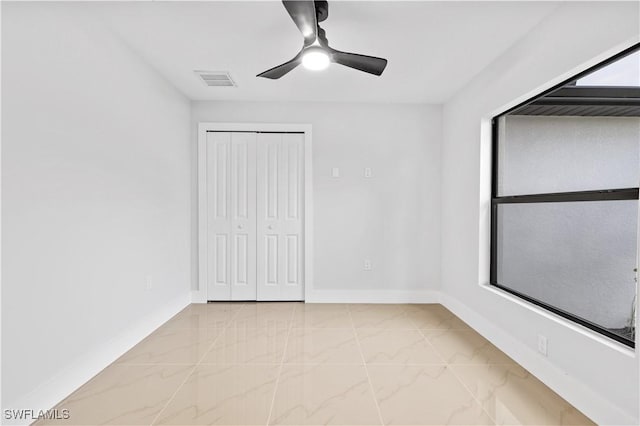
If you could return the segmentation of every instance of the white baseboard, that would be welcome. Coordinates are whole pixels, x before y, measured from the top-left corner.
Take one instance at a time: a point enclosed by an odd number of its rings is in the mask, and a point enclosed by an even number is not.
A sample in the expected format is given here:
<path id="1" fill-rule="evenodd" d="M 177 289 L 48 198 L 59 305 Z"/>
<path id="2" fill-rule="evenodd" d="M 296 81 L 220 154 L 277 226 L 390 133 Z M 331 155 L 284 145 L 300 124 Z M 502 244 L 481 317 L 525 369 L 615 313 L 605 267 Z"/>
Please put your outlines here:
<path id="1" fill-rule="evenodd" d="M 24 409 L 45 410 L 50 409 L 109 365 L 181 310 L 191 303 L 189 294 L 184 294 L 144 317 L 136 324 L 132 324 L 126 331 L 94 348 L 72 363 L 53 377 L 28 394 L 19 399 L 4 406 L 3 409 Z M 13 425 L 29 424 L 19 421 L 3 420 L 2 424 Z"/>
<path id="2" fill-rule="evenodd" d="M 207 303 L 207 299 L 206 290 L 192 290 L 191 293 L 191 303 Z"/>
<path id="3" fill-rule="evenodd" d="M 440 299 L 440 292 L 436 291 L 410 290 L 308 290 L 305 296 L 307 303 L 439 303 Z"/>
<path id="4" fill-rule="evenodd" d="M 439 291 L 406 290 L 337 290 L 310 290 L 305 293 L 305 303 L 439 303 Z M 191 290 L 191 303 L 207 303 L 206 291 L 196 290 Z"/>
<path id="5" fill-rule="evenodd" d="M 458 300 L 446 294 L 441 293 L 440 303 L 447 308 L 531 373 L 537 378 L 598 424 L 632 425 L 637 424 L 637 419 L 632 416 L 570 376 L 535 352 L 528 346 L 515 339 L 482 316 Z"/>

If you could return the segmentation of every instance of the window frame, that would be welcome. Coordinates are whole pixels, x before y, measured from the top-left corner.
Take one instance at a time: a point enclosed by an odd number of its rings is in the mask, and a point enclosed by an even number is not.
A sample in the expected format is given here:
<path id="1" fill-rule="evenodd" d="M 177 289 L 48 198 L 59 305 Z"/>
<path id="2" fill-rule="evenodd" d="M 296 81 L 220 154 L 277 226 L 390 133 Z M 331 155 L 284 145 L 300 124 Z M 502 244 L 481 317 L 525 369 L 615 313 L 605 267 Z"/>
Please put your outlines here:
<path id="1" fill-rule="evenodd" d="M 498 231 L 498 206 L 502 204 L 592 201 L 639 200 L 639 187 L 565 192 L 543 193 L 520 195 L 499 196 L 498 191 L 499 155 L 499 119 L 518 109 L 538 100 L 578 79 L 619 59 L 629 54 L 640 50 L 640 42 L 587 69 L 527 100 L 492 117 L 491 122 L 492 129 L 491 138 L 492 157 L 491 176 L 491 212 L 490 253 L 490 275 L 489 284 L 508 293 L 607 337 L 635 349 L 635 341 L 616 334 L 597 324 L 502 285 L 497 281 L 498 245 L 497 237 Z M 636 305 L 638 301 L 636 296 Z"/>

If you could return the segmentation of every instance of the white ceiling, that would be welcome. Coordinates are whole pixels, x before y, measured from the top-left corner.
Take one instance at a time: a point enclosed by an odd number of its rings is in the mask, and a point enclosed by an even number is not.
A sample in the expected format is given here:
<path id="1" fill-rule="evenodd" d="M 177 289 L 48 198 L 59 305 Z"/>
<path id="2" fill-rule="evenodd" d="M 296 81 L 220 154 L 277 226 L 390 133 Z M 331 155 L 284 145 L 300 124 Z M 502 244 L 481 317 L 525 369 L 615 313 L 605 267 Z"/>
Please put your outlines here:
<path id="1" fill-rule="evenodd" d="M 332 47 L 340 50 L 388 58 L 389 63 L 383 75 L 378 77 L 333 64 L 325 71 L 315 72 L 299 67 L 279 80 L 256 78 L 256 74 L 290 59 L 298 52 L 302 44 L 302 37 L 279 1 L 255 2 L 124 2 L 83 4 L 88 13 L 98 15 L 126 43 L 191 100 L 314 101 L 442 103 L 452 96 L 474 76 L 557 7 L 557 2 L 469 2 L 329 1 L 329 19 L 322 24 Z M 229 70 L 238 88 L 207 88 L 193 70 Z"/>

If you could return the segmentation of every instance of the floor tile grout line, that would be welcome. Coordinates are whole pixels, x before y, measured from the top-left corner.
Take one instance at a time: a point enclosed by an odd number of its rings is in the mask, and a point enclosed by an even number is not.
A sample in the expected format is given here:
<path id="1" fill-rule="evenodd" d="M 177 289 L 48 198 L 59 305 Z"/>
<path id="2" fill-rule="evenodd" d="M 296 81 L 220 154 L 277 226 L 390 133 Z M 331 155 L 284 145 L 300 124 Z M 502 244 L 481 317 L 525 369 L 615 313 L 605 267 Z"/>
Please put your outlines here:
<path id="1" fill-rule="evenodd" d="M 449 365 L 449 361 L 447 359 L 435 345 L 430 340 L 422 330 L 423 329 L 418 329 L 418 331 L 422 336 L 423 338 L 432 349 L 434 350 L 435 354 L 443 360 L 445 364 Z"/>
<path id="2" fill-rule="evenodd" d="M 233 318 L 235 318 L 245 305 L 243 304 L 233 315 L 222 330 L 220 334 L 216 335 L 216 336 L 196 364 L 194 364 L 190 371 L 174 392 L 167 402 L 154 418 L 150 424 L 151 426 L 155 424 L 159 419 L 161 415 L 170 404 L 175 398 L 175 397 L 184 385 L 193 374 L 198 366 L 202 363 L 202 361 L 206 356 L 213 346 L 224 332 Z"/>
<path id="3" fill-rule="evenodd" d="M 370 375 L 368 369 L 364 354 L 359 340 L 357 329 L 356 329 L 351 310 L 349 305 L 348 305 L 350 321 L 351 321 L 357 345 L 360 353 L 367 378 L 369 385 L 370 390 L 376 407 L 380 422 L 380 426 L 385 424 L 382 416 L 381 411 L 375 392 Z"/>
<path id="4" fill-rule="evenodd" d="M 440 352 L 425 334 L 422 330 L 424 329 L 419 328 L 418 330 L 425 340 L 436 352 L 444 362 L 445 367 L 455 378 L 459 382 L 472 398 L 479 406 L 484 413 L 489 417 L 494 424 L 496 424 L 496 420 L 485 410 L 483 405 L 478 399 L 458 376 L 452 367 L 455 365 L 463 365 L 461 364 L 451 364 Z M 469 364 L 472 365 L 477 365 L 481 366 L 484 364 Z M 432 365 L 438 365 L 437 363 Z"/>
<path id="5" fill-rule="evenodd" d="M 425 330 L 434 331 L 448 332 L 455 331 L 462 331 L 470 330 L 477 333 L 474 329 L 470 328 L 466 329 L 459 329 L 451 328 L 449 329 L 419 329 L 419 331 L 423 336 L 427 342 L 429 342 L 436 352 L 450 365 L 521 365 L 514 361 L 508 362 L 496 362 L 492 361 L 476 362 L 450 362 L 447 358 L 446 359 L 438 348 L 424 332 Z M 504 354 L 500 349 L 496 347 L 497 350 L 508 358 L 508 355 Z M 490 341 L 481 336 L 485 340 L 490 344 L 493 345 Z"/>
<path id="6" fill-rule="evenodd" d="M 496 420 L 486 411 L 483 405 L 480 401 L 474 394 L 465 384 L 460 378 L 453 368 L 454 364 L 449 363 L 449 362 L 440 352 L 436 347 L 430 340 L 423 331 L 421 327 L 418 330 L 425 340 L 429 344 L 445 363 L 445 368 L 451 372 L 456 379 L 471 396 L 475 402 L 479 405 L 481 409 L 489 418 L 496 425 Z M 472 365 L 484 365 L 482 364 L 469 364 Z M 459 365 L 468 365 L 466 364 L 456 364 Z"/>
<path id="7" fill-rule="evenodd" d="M 134 348 L 157 332 L 162 328 L 167 326 L 167 324 L 187 309 L 190 304 L 163 323 L 148 334 L 123 354 L 118 357 L 93 376 L 54 405 L 53 408 L 58 406 L 81 388 L 92 381 L 99 378 L 101 376 L 110 368 L 118 366 L 156 366 L 160 365 L 171 366 L 188 366 L 195 365 L 192 363 L 140 363 L 118 362 L 119 358 L 120 359 Z M 192 330 L 194 327 L 170 327 L 169 325 L 168 330 Z M 209 329 L 212 327 L 195 327 L 200 329 L 201 328 Z M 215 341 L 218 336 L 216 336 Z"/>
<path id="8" fill-rule="evenodd" d="M 471 396 L 476 402 L 484 413 L 489 417 L 494 424 L 497 424 L 495 418 L 488 413 L 484 406 L 481 402 L 476 396 L 462 380 L 456 372 L 453 364 L 447 364 L 447 368 L 463 387 Z M 480 363 L 478 366 L 482 366 Z"/>
<path id="9" fill-rule="evenodd" d="M 236 310 L 230 319 L 226 322 L 225 327 L 221 329 L 221 333 L 217 335 L 215 339 L 212 342 L 207 349 L 203 354 L 196 365 L 199 366 L 207 355 L 212 349 L 213 347 L 221 337 L 226 334 L 227 329 L 229 328 L 231 323 L 239 313 L 247 305 L 242 304 L 240 308 Z"/>
<path id="10" fill-rule="evenodd" d="M 188 373 L 183 380 L 179 385 L 171 396 L 167 401 L 167 402 L 158 413 L 154 418 L 150 424 L 150 426 L 154 425 L 161 415 L 165 410 L 167 407 L 173 400 L 179 391 L 183 386 L 196 369 L 197 365 L 196 363 L 195 365 L 193 365 Z"/>
<path id="11" fill-rule="evenodd" d="M 210 341 L 207 337 L 203 342 L 204 350 L 203 354 L 196 362 L 184 363 L 126 363 L 112 363 L 87 382 L 87 383 L 97 378 L 112 366 L 138 366 L 142 367 L 157 366 L 160 373 L 167 371 L 175 370 L 179 373 L 177 378 L 179 384 L 165 404 L 160 406 L 161 408 L 150 424 L 155 425 L 167 416 L 173 416 L 173 410 L 167 410 L 189 380 L 194 378 L 195 371 L 199 368 L 214 368 L 214 366 L 232 366 L 236 368 L 240 366 L 259 365 L 268 366 L 272 372 L 273 393 L 267 421 L 267 426 L 273 421 L 278 422 L 278 411 L 275 407 L 275 401 L 281 399 L 277 398 L 281 377 L 284 371 L 284 366 L 293 365 L 300 366 L 337 365 L 352 366 L 363 365 L 379 416 L 379 422 L 385 424 L 381 412 L 380 405 L 373 387 L 372 374 L 368 371 L 368 367 L 373 366 L 375 374 L 378 368 L 386 366 L 406 366 L 440 368 L 448 369 L 455 378 L 454 383 L 459 383 L 465 391 L 459 390 L 458 392 L 466 393 L 472 397 L 467 404 L 474 402 L 479 405 L 482 413 L 491 424 L 496 424 L 496 413 L 490 414 L 490 408 L 486 398 L 479 394 L 471 391 L 474 387 L 474 380 L 468 380 L 465 374 L 466 368 L 472 367 L 481 368 L 517 367 L 524 368 L 515 361 L 507 362 L 494 362 L 490 361 L 480 362 L 455 362 L 455 356 L 448 360 L 440 354 L 441 346 L 431 341 L 432 337 L 435 342 L 439 342 L 438 336 L 444 333 L 466 330 L 476 331 L 472 327 L 462 328 L 453 327 L 441 328 L 417 327 L 420 323 L 410 317 L 410 323 L 415 324 L 416 328 L 372 327 L 356 328 L 355 318 L 362 319 L 355 315 L 358 311 L 349 308 L 355 305 L 347 305 L 347 315 L 341 320 L 350 327 L 309 327 L 299 326 L 297 312 L 304 314 L 305 305 L 295 304 L 290 312 L 291 318 L 289 323 L 277 328 L 279 333 L 286 334 L 281 358 L 278 362 L 277 357 L 271 362 L 262 363 L 242 362 L 223 363 L 206 361 L 217 342 L 223 341 L 225 333 L 235 331 L 234 327 L 238 327 L 237 323 L 244 313 L 253 313 L 253 305 L 244 303 L 235 310 L 224 315 L 224 321 L 219 321 L 221 326 L 211 327 L 178 327 L 170 329 L 182 333 L 191 330 L 215 330 L 217 334 Z M 345 330 L 350 329 L 354 334 L 360 355 L 360 361 L 343 363 L 307 362 L 287 362 L 288 345 L 292 334 L 296 334 L 296 330 Z M 392 331 L 397 330 L 417 330 L 427 344 L 435 350 L 442 362 L 436 363 L 415 363 L 393 362 L 383 363 L 366 361 L 363 348 L 367 345 L 366 336 L 362 335 L 366 345 L 363 345 L 359 339 L 359 335 L 364 330 Z M 244 326 L 240 328 L 257 329 L 266 329 L 270 326 Z M 563 401 L 568 407 L 579 412 L 575 407 L 567 402 Z M 179 374 L 185 374 L 184 379 L 180 383 Z M 209 318 L 217 319 L 217 313 Z M 157 332 L 155 329 L 148 337 Z M 283 386 L 287 387 L 286 378 Z M 206 309 L 202 312 L 209 313 Z M 433 334 L 434 330 L 439 333 Z M 292 346 L 294 347 L 295 337 Z M 489 340 L 485 339 L 491 344 Z"/>
<path id="12" fill-rule="evenodd" d="M 270 407 L 269 412 L 266 423 L 266 426 L 269 426 L 275 403 L 278 387 L 284 364 L 284 362 L 287 352 L 288 344 L 295 317 L 295 313 L 298 307 L 298 304 L 294 304 L 294 308 L 292 311 L 291 316 L 284 347 L 283 352 L 277 374 L 276 381 L 273 392 L 272 401 Z"/>
<path id="13" fill-rule="evenodd" d="M 174 364 L 158 363 L 119 364 L 123 366 L 153 366 L 176 367 L 209 366 L 280 366 L 281 362 L 212 362 L 190 363 Z M 290 366 L 345 366 L 363 366 L 362 359 L 357 362 L 330 362 L 326 361 L 312 362 L 287 362 L 283 365 Z M 370 362 L 366 365 L 377 366 L 406 366 L 426 366 L 447 365 L 447 361 L 437 362 L 399 362 L 392 361 L 388 362 Z M 514 364 L 494 363 L 488 364 L 474 363 L 457 363 L 448 365 L 458 366 L 481 366 L 485 365 L 506 366 L 516 365 Z"/>

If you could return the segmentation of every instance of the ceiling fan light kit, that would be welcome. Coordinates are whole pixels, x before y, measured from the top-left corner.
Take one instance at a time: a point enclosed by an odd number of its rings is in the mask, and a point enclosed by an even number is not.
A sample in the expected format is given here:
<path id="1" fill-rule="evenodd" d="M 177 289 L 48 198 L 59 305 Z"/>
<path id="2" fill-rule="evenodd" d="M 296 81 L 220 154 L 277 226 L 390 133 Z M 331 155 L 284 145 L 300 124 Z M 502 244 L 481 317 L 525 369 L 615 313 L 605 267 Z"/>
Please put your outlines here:
<path id="1" fill-rule="evenodd" d="M 316 71 L 325 69 L 329 66 L 330 60 L 329 56 L 325 50 L 320 47 L 310 47 L 305 50 L 302 57 L 302 65 L 307 69 Z"/>
<path id="2" fill-rule="evenodd" d="M 283 0 L 282 3 L 292 19 L 304 37 L 304 43 L 300 52 L 291 60 L 257 75 L 257 76 L 272 79 L 278 79 L 286 74 L 301 64 L 307 69 L 314 70 L 322 70 L 327 68 L 331 62 L 378 76 L 382 74 L 387 64 L 387 60 L 382 58 L 339 51 L 331 48 L 328 43 L 325 32 L 318 24 L 328 18 L 328 2 L 324 0 Z"/>

